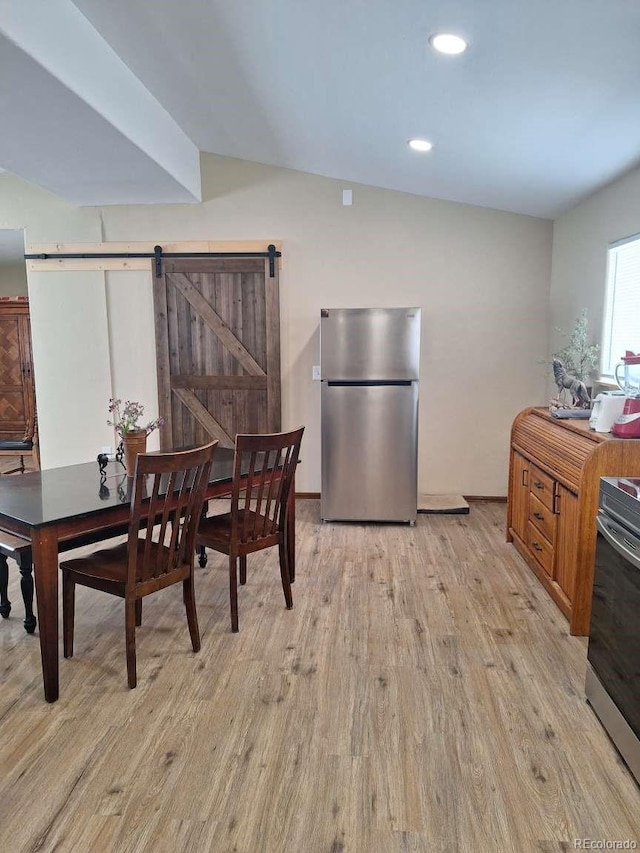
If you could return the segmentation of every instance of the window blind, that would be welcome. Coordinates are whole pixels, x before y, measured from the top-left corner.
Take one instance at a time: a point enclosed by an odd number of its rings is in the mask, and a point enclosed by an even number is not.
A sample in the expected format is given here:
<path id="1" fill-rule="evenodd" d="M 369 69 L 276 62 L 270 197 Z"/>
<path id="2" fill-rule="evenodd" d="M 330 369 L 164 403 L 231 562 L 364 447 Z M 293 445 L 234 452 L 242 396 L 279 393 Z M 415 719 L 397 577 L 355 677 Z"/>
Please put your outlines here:
<path id="1" fill-rule="evenodd" d="M 640 350 L 640 235 L 609 246 L 605 312 L 601 358 L 601 377 L 613 377 L 616 365 L 628 349 L 638 354 Z"/>

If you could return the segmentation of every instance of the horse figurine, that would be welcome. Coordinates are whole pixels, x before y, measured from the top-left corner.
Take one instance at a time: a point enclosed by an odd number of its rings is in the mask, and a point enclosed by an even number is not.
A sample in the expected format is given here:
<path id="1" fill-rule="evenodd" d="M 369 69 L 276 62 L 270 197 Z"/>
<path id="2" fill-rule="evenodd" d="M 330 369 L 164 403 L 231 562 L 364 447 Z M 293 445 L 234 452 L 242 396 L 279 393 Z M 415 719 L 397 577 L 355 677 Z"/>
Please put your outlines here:
<path id="1" fill-rule="evenodd" d="M 558 400 L 560 400 L 564 390 L 568 390 L 572 398 L 572 406 L 575 408 L 589 408 L 590 404 L 590 397 L 584 382 L 569 374 L 566 370 L 563 363 L 560 359 L 554 358 L 552 363 L 555 382 L 558 388 Z"/>

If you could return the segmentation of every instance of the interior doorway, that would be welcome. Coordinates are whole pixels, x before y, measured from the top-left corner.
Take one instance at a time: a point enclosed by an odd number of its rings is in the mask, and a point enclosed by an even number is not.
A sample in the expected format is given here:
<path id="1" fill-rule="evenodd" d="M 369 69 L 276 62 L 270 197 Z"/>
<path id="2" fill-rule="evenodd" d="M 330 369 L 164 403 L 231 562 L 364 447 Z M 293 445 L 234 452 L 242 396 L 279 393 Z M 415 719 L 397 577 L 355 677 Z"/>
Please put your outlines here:
<path id="1" fill-rule="evenodd" d="M 0 230 L 0 442 L 25 441 L 37 442 L 37 424 L 27 277 L 25 259 L 25 232 L 21 230 Z M 21 457 L 12 458 L 3 451 L 0 457 L 0 473 L 15 469 Z M 30 453 L 28 467 L 33 467 L 30 463 L 32 458 Z"/>
<path id="2" fill-rule="evenodd" d="M 9 230 L 0 230 L 0 298 L 4 300 L 16 297 L 28 297 L 26 265 L 24 258 L 25 248 L 25 238 L 23 229 Z"/>

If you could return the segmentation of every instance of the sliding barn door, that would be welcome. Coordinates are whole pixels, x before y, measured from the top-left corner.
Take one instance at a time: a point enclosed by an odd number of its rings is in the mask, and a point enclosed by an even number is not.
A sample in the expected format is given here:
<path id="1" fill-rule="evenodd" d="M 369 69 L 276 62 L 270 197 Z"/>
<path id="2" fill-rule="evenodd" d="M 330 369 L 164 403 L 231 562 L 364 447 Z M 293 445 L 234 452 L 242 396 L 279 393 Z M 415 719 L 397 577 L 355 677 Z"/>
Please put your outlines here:
<path id="1" fill-rule="evenodd" d="M 221 446 L 234 447 L 236 433 L 278 432 L 281 428 L 279 293 L 277 263 L 273 278 L 269 274 L 269 263 L 266 258 L 163 259 L 161 278 L 153 278 L 159 401 L 159 412 L 166 422 L 161 430 L 161 449 L 168 449 L 198 445 L 217 438 Z"/>

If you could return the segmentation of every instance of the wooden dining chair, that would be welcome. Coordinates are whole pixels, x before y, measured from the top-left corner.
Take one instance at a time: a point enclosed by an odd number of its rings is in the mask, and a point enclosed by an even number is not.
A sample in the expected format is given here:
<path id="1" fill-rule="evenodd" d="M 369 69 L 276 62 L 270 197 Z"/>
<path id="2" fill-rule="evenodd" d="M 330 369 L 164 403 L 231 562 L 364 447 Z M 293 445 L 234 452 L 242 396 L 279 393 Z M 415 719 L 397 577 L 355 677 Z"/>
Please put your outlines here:
<path id="1" fill-rule="evenodd" d="M 247 554 L 278 545 L 281 578 L 287 609 L 291 609 L 293 605 L 288 560 L 286 516 L 290 491 L 298 459 L 304 426 L 291 432 L 276 434 L 252 435 L 242 434 L 236 435 L 231 503 L 230 512 L 201 519 L 195 545 L 216 550 L 229 556 L 230 603 L 232 631 L 236 633 L 239 629 L 237 587 L 237 565 L 240 560 L 240 585 L 246 584 Z"/>
<path id="2" fill-rule="evenodd" d="M 40 466 L 39 459 L 39 452 L 37 422 L 37 418 L 35 413 L 31 416 L 24 435 L 21 439 L 13 440 L 4 440 L 0 441 L 0 457 L 15 457 L 19 459 L 19 463 L 14 467 L 3 471 L 2 474 L 24 473 L 25 469 L 25 457 L 32 460 L 32 464 L 35 470 L 39 470 Z"/>
<path id="3" fill-rule="evenodd" d="M 63 576 L 63 642 L 65 659 L 73 656 L 75 585 L 79 584 L 125 598 L 126 651 L 129 688 L 136 687 L 136 663 L 135 630 L 141 623 L 143 597 L 181 581 L 183 585 L 183 596 L 193 651 L 200 651 L 200 641 L 194 592 L 193 570 L 196 530 L 200 519 L 214 451 L 218 442 L 214 441 L 202 447 L 183 452 L 142 454 L 137 457 L 127 543 L 100 550 L 85 557 L 65 561 L 60 564 Z"/>

